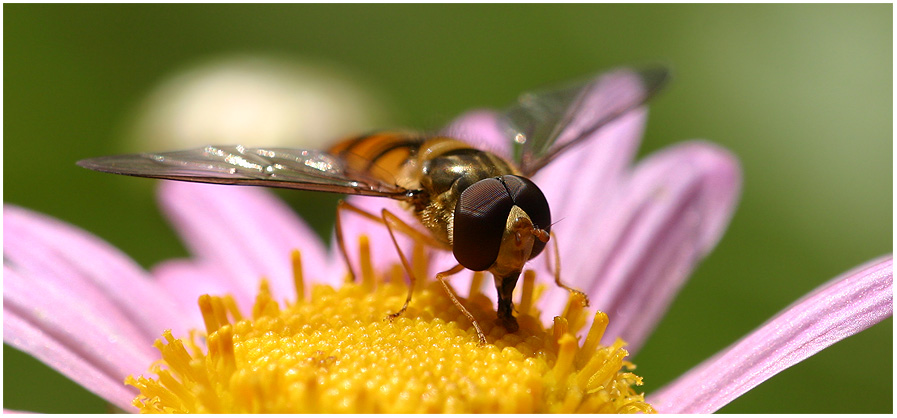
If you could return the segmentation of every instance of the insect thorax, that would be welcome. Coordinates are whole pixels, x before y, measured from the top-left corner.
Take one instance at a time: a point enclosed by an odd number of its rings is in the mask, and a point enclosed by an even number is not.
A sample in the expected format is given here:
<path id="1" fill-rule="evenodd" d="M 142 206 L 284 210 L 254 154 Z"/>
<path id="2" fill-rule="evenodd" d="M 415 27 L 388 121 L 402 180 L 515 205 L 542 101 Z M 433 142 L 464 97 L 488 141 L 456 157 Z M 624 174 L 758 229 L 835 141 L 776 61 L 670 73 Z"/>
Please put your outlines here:
<path id="1" fill-rule="evenodd" d="M 429 197 L 426 204 L 416 210 L 416 214 L 424 225 L 433 233 L 434 237 L 447 245 L 452 245 L 452 229 L 454 218 L 454 211 L 460 195 L 466 188 L 480 180 L 492 177 L 518 173 L 509 163 L 489 152 L 476 149 L 457 141 L 444 138 L 438 138 L 428 141 L 424 145 L 440 140 L 445 141 L 429 148 L 429 152 L 422 152 L 420 162 L 420 187 Z"/>

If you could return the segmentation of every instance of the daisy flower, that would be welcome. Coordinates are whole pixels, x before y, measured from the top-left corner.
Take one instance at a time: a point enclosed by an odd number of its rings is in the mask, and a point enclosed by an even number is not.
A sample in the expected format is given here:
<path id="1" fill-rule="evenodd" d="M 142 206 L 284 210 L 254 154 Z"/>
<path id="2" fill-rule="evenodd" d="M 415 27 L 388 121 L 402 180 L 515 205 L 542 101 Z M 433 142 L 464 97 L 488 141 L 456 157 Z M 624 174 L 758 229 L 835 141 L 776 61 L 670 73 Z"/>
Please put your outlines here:
<path id="1" fill-rule="evenodd" d="M 392 321 L 384 319 L 403 302 L 406 289 L 396 253 L 383 227 L 357 217 L 347 217 L 343 226 L 351 257 L 361 274 L 357 282 L 346 282 L 346 265 L 291 211 L 266 190 L 169 182 L 160 184 L 161 205 L 194 257 L 169 261 L 146 273 L 121 252 L 82 230 L 9 204 L 4 212 L 4 339 L 127 412 L 712 412 L 774 375 L 811 355 L 892 315 L 892 259 L 887 255 L 841 275 L 790 306 L 750 334 L 653 394 L 639 393 L 640 377 L 627 357 L 637 353 L 694 267 L 715 245 L 729 221 L 740 191 L 740 170 L 734 156 L 716 146 L 700 141 L 682 143 L 631 165 L 647 114 L 639 108 L 600 130 L 587 144 L 559 158 L 534 177 L 553 207 L 563 278 L 589 296 L 591 307 L 553 285 L 545 255 L 530 262 L 515 299 L 520 330 L 512 334 L 493 324 L 495 291 L 483 288 L 484 276 L 468 272 L 450 281 L 486 333 L 488 343 L 481 346 L 471 325 L 433 280 L 422 280 L 406 313 Z M 449 126 L 448 133 L 504 153 L 494 113 L 474 111 Z M 405 239 L 401 244 L 420 274 L 444 270 L 452 255 L 425 250 Z M 389 200 L 351 197 L 353 204 L 372 210 L 384 207 L 401 214 Z"/>

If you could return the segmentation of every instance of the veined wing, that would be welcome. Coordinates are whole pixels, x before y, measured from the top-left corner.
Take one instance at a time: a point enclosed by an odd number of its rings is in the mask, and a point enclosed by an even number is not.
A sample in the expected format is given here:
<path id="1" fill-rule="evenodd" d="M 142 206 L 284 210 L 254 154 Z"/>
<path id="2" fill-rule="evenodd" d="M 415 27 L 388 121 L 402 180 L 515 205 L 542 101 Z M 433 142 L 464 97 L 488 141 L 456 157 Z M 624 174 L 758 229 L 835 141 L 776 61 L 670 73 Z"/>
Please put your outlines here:
<path id="1" fill-rule="evenodd" d="M 395 185 L 390 185 L 365 174 L 348 169 L 340 159 L 324 151 L 281 148 L 249 148 L 241 146 L 210 146 L 200 148 L 173 152 L 120 155 L 95 158 L 78 161 L 77 165 L 97 171 L 134 176 L 217 184 L 250 185 L 386 197 L 401 199 L 409 198 L 408 190 Z"/>
<path id="2" fill-rule="evenodd" d="M 517 103 L 505 112 L 504 119 L 506 132 L 513 145 L 514 158 L 524 175 L 531 176 L 560 153 L 586 139 L 603 126 L 631 110 L 643 104 L 659 90 L 669 78 L 669 72 L 663 67 L 642 70 L 624 68 L 606 72 L 586 81 L 573 84 L 559 89 L 525 94 L 520 97 Z"/>

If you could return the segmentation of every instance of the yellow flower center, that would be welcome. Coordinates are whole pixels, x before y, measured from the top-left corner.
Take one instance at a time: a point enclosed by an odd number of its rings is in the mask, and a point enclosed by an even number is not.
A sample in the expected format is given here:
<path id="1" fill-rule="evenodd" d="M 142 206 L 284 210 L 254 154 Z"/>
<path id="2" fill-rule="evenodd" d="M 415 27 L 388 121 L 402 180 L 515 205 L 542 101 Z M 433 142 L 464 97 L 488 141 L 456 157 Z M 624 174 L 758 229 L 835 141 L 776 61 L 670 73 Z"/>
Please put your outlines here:
<path id="1" fill-rule="evenodd" d="M 621 339 L 607 348 L 599 344 L 609 318 L 599 311 L 581 347 L 575 335 L 585 325 L 586 314 L 578 296 L 572 295 L 564 313 L 547 329 L 539 321 L 535 302 L 543 288 L 534 284 L 534 272 L 525 272 L 517 305 L 520 329 L 512 334 L 496 323 L 493 302 L 479 291 L 483 276 L 475 275 L 470 297 L 461 301 L 480 323 L 489 343 L 481 346 L 474 328 L 435 281 L 421 284 L 407 310 L 395 320 L 386 320 L 387 315 L 402 306 L 407 290 L 400 267 L 383 274 L 373 272 L 366 254 L 367 240 L 362 236 L 362 281 L 339 286 L 313 285 L 306 296 L 298 251 L 293 253 L 297 302 L 281 304 L 271 298 L 266 281 L 262 282 L 251 317 L 244 317 L 230 296 L 219 297 L 204 295 L 198 300 L 207 327 L 204 335 L 194 331 L 189 339 L 177 339 L 168 331 L 154 344 L 163 357 L 149 368 L 158 378 L 128 377 L 124 383 L 139 388 L 140 394 L 132 403 L 145 413 L 276 413 L 307 412 L 349 413 L 608 412 L 656 412 L 632 386 L 641 385 L 641 378 L 628 371 L 635 367 L 624 359 L 628 354 Z"/>

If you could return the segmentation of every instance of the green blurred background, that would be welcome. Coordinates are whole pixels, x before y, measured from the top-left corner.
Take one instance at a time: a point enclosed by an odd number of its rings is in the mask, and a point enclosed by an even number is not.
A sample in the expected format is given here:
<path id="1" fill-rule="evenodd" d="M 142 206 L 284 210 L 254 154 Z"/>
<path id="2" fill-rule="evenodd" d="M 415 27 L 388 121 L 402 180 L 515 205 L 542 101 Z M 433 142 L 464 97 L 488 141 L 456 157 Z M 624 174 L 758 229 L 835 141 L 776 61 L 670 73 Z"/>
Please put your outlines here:
<path id="1" fill-rule="evenodd" d="M 266 54 L 336 67 L 373 93 L 387 110 L 377 124 L 432 129 L 471 107 L 504 107 L 522 91 L 625 64 L 663 61 L 675 70 L 675 81 L 653 103 L 641 155 L 685 139 L 706 138 L 731 149 L 742 161 L 745 181 L 742 199 L 728 232 L 686 286 L 642 352 L 634 359 L 650 393 L 748 332 L 816 286 L 858 264 L 892 251 L 892 5 L 386 5 L 149 5 L 8 5 L 4 5 L 4 201 L 46 213 L 89 230 L 119 247 L 145 266 L 186 254 L 155 205 L 151 181 L 96 174 L 74 166 L 77 159 L 133 150 L 123 143 L 137 107 L 161 81 L 194 64 L 230 54 Z M 727 406 L 722 412 L 843 413 L 892 411 L 892 320 L 888 320 L 782 373 Z M 104 402 L 22 353 L 4 345 L 4 408 L 51 412 L 105 412 Z M 324 233 L 331 227 L 334 197 L 300 192 L 288 198 Z"/>

